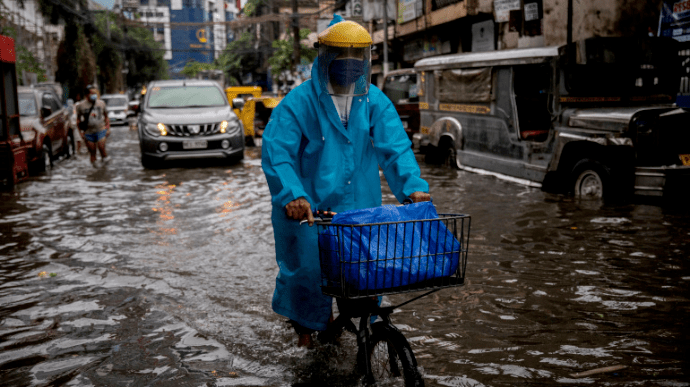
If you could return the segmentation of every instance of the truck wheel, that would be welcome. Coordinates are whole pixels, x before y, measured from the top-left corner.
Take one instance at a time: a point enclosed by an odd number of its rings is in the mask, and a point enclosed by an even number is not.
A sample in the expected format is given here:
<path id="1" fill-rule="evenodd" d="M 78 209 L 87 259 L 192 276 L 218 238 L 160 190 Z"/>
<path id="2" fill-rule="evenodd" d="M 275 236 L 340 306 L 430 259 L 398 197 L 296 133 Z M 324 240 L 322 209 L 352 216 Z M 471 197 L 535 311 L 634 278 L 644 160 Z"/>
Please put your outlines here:
<path id="1" fill-rule="evenodd" d="M 141 157 L 141 162 L 142 166 L 146 169 L 158 169 L 160 166 L 159 162 L 152 157 L 142 154 Z"/>
<path id="2" fill-rule="evenodd" d="M 67 144 L 65 145 L 64 154 L 65 158 L 71 158 L 75 153 L 75 149 L 76 149 L 75 145 L 75 141 L 73 136 L 70 132 L 67 139 Z"/>
<path id="3" fill-rule="evenodd" d="M 43 143 L 42 148 L 37 157 L 29 166 L 30 172 L 32 175 L 41 173 L 46 172 L 51 170 L 53 166 L 53 161 L 50 144 Z"/>
<path id="4" fill-rule="evenodd" d="M 595 160 L 584 159 L 575 164 L 571 174 L 571 179 L 574 196 L 587 199 L 602 199 L 611 195 L 613 188 L 610 184 L 611 178 L 611 174 L 608 168 L 603 164 Z"/>

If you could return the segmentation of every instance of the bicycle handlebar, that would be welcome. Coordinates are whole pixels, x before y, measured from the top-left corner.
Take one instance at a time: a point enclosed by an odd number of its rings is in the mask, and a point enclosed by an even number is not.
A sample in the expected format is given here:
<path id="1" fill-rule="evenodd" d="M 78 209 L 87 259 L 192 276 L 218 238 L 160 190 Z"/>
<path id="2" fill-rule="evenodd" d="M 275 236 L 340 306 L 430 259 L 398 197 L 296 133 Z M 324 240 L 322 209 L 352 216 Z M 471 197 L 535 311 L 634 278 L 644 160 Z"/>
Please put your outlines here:
<path id="1" fill-rule="evenodd" d="M 330 211 L 330 207 L 328 210 L 313 210 L 312 213 L 315 219 L 315 222 L 319 222 L 330 221 L 337 213 Z M 406 197 L 402 204 L 404 205 L 413 204 L 412 198 Z M 301 225 L 308 222 L 308 220 L 304 219 L 299 222 L 300 226 Z"/>
<path id="2" fill-rule="evenodd" d="M 314 217 L 316 222 L 330 221 L 337 213 L 333 212 L 329 210 L 323 211 L 325 210 L 313 210 L 312 213 Z M 300 225 L 301 225 L 308 222 L 309 221 L 305 219 L 300 221 Z"/>

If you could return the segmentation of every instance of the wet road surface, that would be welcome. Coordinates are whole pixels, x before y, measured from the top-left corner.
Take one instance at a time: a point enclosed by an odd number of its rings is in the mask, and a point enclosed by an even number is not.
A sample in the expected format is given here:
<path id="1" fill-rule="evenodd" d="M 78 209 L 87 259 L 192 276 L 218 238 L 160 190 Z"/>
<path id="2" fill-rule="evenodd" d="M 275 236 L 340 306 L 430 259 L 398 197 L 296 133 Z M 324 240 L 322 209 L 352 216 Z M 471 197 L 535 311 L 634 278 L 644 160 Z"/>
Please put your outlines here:
<path id="1" fill-rule="evenodd" d="M 270 196 L 260 165 L 260 148 L 249 148 L 241 164 L 145 171 L 140 165 L 137 134 L 126 127 L 115 127 L 108 145 L 113 162 L 93 169 L 86 155 L 56 163 L 55 170 L 0 195 L 0 377 L 3 385 L 132 386 L 220 386 L 357 385 L 352 375 L 356 347 L 353 337 L 345 336 L 340 344 L 310 351 L 295 348 L 296 336 L 270 306 L 276 269 L 270 214 Z M 402 308 L 392 316 L 413 347 L 428 386 L 600 385 L 613 386 L 690 386 L 688 329 L 690 276 L 690 211 L 683 207 L 625 203 L 605 206 L 595 202 L 582 202 L 484 176 L 421 164 L 423 176 L 429 181 L 438 211 L 472 214 L 472 227 L 466 287 L 441 291 Z M 575 373 L 611 366 L 625 366 L 619 370 L 576 378 Z M 384 203 L 395 203 L 389 190 L 384 190 Z M 406 299 L 405 295 L 391 297 L 393 302 Z"/>

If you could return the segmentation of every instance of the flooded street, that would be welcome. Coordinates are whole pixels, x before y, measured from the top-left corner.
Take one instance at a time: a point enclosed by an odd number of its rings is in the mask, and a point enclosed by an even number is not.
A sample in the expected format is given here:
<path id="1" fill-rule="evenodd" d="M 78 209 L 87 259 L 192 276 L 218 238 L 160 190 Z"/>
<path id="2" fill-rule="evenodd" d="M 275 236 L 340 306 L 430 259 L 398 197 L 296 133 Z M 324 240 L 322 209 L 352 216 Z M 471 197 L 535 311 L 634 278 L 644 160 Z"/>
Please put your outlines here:
<path id="1" fill-rule="evenodd" d="M 3 385 L 130 386 L 220 386 L 357 385 L 353 375 L 356 348 L 353 336 L 344 336 L 341 346 L 307 350 L 295 348 L 296 336 L 282 317 L 271 311 L 271 299 L 277 272 L 270 215 L 270 196 L 261 167 L 260 148 L 248 148 L 242 163 L 198 168 L 175 168 L 151 171 L 142 169 L 137 134 L 126 127 L 115 127 L 107 145 L 113 161 L 97 169 L 91 166 L 86 155 L 57 162 L 53 172 L 21 184 L 12 191 L 0 193 L 0 375 Z M 601 206 L 598 202 L 583 202 L 479 175 L 421 163 L 422 176 L 428 180 L 438 212 L 462 212 L 472 216 L 466 287 L 446 289 L 401 308 L 392 319 L 412 344 L 427 386 L 603 385 L 608 386 L 690 386 L 690 335 L 687 325 L 690 314 L 690 209 L 637 203 Z M 626 366 L 615 371 L 580 377 L 572 374 L 610 366 Z M 394 204 L 393 196 L 386 188 L 383 202 Z M 410 296 L 391 296 L 392 303 Z"/>

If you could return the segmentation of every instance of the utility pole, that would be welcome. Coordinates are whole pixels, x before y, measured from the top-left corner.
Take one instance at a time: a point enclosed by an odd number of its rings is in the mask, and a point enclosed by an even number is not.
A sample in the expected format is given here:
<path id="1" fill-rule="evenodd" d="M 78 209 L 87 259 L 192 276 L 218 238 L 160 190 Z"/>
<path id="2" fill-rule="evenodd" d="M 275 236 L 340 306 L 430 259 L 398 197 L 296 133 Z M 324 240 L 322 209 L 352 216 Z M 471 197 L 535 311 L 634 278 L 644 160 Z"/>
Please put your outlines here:
<path id="1" fill-rule="evenodd" d="M 573 27 L 573 0 L 568 0 L 567 7 L 567 44 L 568 44 L 572 43 L 573 39 L 572 33 Z"/>
<path id="2" fill-rule="evenodd" d="M 107 9 L 105 13 L 106 19 L 106 35 L 109 42 L 111 39 L 110 27 L 109 12 Z"/>
<path id="3" fill-rule="evenodd" d="M 292 9 L 293 13 L 292 17 L 293 37 L 294 40 L 293 45 L 293 61 L 296 70 L 296 66 L 300 64 L 301 53 L 300 52 L 300 33 L 299 28 L 298 9 L 298 5 L 297 0 L 292 0 Z"/>
<path id="4" fill-rule="evenodd" d="M 383 52 L 383 72 L 384 80 L 388 73 L 388 25 L 387 0 L 383 0 L 384 4 L 383 7 L 384 29 Z"/>

